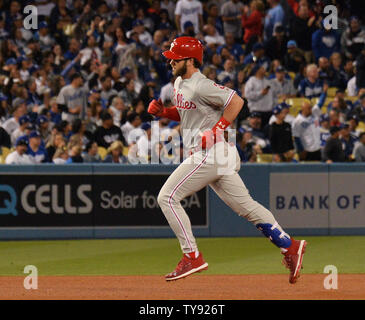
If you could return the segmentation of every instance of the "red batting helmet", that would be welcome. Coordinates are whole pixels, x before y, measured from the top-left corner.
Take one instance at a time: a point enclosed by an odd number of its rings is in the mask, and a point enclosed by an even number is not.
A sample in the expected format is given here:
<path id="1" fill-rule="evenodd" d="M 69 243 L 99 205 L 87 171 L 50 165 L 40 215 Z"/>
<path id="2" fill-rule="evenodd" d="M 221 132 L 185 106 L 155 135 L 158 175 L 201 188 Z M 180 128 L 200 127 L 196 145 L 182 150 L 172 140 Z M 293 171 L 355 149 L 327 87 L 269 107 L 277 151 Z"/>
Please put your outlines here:
<path id="1" fill-rule="evenodd" d="M 203 57 L 203 46 L 201 42 L 197 39 L 192 37 L 187 37 L 179 37 L 173 40 L 170 47 L 170 50 L 164 51 L 163 54 L 166 58 L 174 60 L 179 60 L 187 58 L 196 58 L 202 65 Z"/>

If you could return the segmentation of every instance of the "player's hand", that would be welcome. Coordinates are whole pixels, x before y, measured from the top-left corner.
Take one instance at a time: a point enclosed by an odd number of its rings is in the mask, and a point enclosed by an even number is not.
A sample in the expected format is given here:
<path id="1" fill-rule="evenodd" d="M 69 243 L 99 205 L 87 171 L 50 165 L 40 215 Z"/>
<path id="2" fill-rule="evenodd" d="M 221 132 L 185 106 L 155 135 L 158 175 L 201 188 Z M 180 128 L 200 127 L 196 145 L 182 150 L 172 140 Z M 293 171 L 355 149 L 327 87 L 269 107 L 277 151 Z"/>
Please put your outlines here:
<path id="1" fill-rule="evenodd" d="M 154 99 L 154 100 L 151 101 L 148 108 L 148 113 L 153 114 L 151 115 L 160 116 L 162 114 L 164 107 L 162 103 L 161 99 L 158 99 L 158 101 Z"/>

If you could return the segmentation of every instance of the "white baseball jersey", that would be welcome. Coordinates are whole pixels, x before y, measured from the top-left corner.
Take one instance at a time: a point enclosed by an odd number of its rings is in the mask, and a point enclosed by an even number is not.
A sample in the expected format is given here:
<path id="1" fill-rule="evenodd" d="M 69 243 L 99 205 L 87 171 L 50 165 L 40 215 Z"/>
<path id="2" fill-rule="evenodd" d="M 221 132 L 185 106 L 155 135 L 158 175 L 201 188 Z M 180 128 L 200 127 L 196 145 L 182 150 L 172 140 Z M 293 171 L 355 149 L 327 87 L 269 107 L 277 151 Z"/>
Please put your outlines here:
<path id="1" fill-rule="evenodd" d="M 196 151 L 183 161 L 167 179 L 158 196 L 157 201 L 170 226 L 179 240 L 181 248 L 184 253 L 197 252 L 197 245 L 193 233 L 189 217 L 181 203 L 183 199 L 209 185 L 226 204 L 235 212 L 255 225 L 262 224 L 269 224 L 283 233 L 281 228 L 269 210 L 253 200 L 238 173 L 240 166 L 240 159 L 236 147 L 229 144 L 224 141 L 220 141 L 207 151 Z M 181 119 L 180 126 L 182 131 L 184 146 L 192 148 L 198 146 L 201 138 L 199 133 L 207 130 L 211 130 L 221 117 L 225 108 L 231 101 L 235 91 L 226 87 L 217 84 L 199 72 L 195 72 L 189 79 L 177 78 L 174 84 L 174 101 Z M 190 130 L 195 141 L 187 140 L 185 130 Z"/>
<path id="2" fill-rule="evenodd" d="M 181 130 L 186 148 L 193 148 L 199 145 L 199 132 L 212 129 L 222 116 L 224 109 L 230 102 L 235 92 L 234 90 L 217 84 L 205 76 L 198 70 L 188 79 L 183 80 L 180 76 L 175 80 L 174 89 L 173 101 L 179 113 L 181 119 L 180 124 Z"/>
<path id="3" fill-rule="evenodd" d="M 309 117 L 304 117 L 300 112 L 293 122 L 292 125 L 293 136 L 301 139 L 302 144 L 305 151 L 312 152 L 319 150 L 321 148 L 320 131 L 319 117 L 321 113 L 321 111 L 317 104 L 312 108 L 312 113 Z"/>

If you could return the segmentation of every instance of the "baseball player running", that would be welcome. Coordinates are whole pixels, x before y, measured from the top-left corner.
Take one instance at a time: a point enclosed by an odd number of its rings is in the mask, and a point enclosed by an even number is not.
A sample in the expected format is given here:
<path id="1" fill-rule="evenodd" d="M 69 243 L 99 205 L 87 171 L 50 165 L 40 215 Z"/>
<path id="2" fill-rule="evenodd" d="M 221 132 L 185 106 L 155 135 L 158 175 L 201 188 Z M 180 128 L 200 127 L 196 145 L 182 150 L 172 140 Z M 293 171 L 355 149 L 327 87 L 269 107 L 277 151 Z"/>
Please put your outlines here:
<path id="1" fill-rule="evenodd" d="M 179 201 L 209 185 L 226 204 L 239 215 L 251 222 L 280 249 L 284 256 L 283 262 L 290 271 L 289 282 L 294 284 L 299 277 L 304 252 L 307 244 L 305 240 L 295 240 L 283 231 L 271 212 L 257 202 L 253 200 L 238 173 L 240 166 L 239 156 L 235 147 L 225 141 L 223 137 L 223 133 L 235 119 L 243 106 L 244 102 L 235 91 L 223 86 L 219 85 L 205 77 L 199 70 L 203 59 L 203 47 L 200 41 L 191 37 L 179 37 L 173 41 L 169 50 L 162 53 L 169 60 L 173 74 L 177 77 L 174 84 L 174 107 L 165 108 L 160 99 L 151 101 L 149 105 L 148 112 L 153 115 L 179 121 L 183 136 L 185 147 L 189 148 L 191 153 L 169 177 L 158 194 L 158 202 L 170 226 L 179 240 L 183 255 L 175 270 L 165 276 L 166 281 L 177 280 L 208 268 L 208 264 L 204 259 L 202 254 L 198 249 L 189 218 Z M 222 165 L 217 156 L 228 154 L 229 160 L 235 164 L 230 172 L 219 170 Z M 195 139 L 185 139 L 185 131 L 191 132 Z"/>

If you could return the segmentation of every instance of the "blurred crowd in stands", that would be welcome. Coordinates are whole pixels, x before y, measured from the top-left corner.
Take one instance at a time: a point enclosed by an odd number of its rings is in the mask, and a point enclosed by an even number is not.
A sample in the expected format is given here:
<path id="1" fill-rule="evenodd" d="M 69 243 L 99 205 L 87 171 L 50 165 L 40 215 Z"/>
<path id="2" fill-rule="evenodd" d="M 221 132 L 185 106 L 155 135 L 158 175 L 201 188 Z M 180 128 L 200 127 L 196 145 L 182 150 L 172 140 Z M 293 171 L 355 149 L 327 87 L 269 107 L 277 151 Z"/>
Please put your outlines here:
<path id="1" fill-rule="evenodd" d="M 179 131 L 179 123 L 162 118 L 156 119 L 146 112 L 151 99 L 161 98 L 165 106 L 173 105 L 173 77 L 167 60 L 160 53 L 169 49 L 173 39 L 180 36 L 194 36 L 201 40 L 205 48 L 201 73 L 217 83 L 234 89 L 248 101 L 248 107 L 242 109 L 233 126 L 237 133 L 236 145 L 242 162 L 294 162 L 307 161 L 340 162 L 365 162 L 365 33 L 362 1 L 335 0 L 208 0 L 204 1 L 190 0 L 104 0 L 60 0 L 10 1 L 0 0 L 0 162 L 9 164 L 105 162 L 130 164 L 133 156 L 142 157 L 148 163 L 153 156 L 177 161 L 183 158 L 183 141 L 177 142 L 174 150 L 166 150 L 165 146 Z M 23 22 L 28 16 L 23 10 L 28 4 L 37 7 L 37 29 L 28 28 Z M 157 121 L 161 138 L 159 143 L 151 145 L 151 124 Z M 326 18 L 334 8 L 337 14 L 328 25 Z"/>

